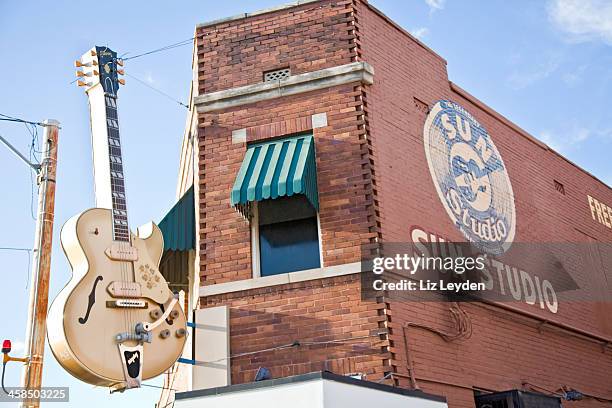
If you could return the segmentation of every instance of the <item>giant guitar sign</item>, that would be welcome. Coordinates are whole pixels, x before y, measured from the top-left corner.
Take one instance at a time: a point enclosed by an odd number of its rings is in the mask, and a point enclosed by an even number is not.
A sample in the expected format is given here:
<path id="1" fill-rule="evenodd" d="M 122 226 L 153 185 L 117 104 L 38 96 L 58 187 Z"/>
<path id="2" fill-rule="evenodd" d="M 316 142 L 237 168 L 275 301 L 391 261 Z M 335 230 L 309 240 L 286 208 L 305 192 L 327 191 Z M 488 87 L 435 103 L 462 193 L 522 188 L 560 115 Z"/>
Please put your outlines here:
<path id="1" fill-rule="evenodd" d="M 514 238 L 516 219 L 513 191 L 505 165 L 496 147 L 487 131 L 471 114 L 454 102 L 443 100 L 436 103 L 429 112 L 424 127 L 424 146 L 430 172 L 439 197 L 449 217 L 466 238 L 484 252 L 498 255 L 504 253 L 510 246 Z"/>
<path id="2" fill-rule="evenodd" d="M 174 364 L 182 352 L 186 339 L 186 320 L 177 295 L 172 292 L 158 269 L 164 246 L 160 229 L 152 223 L 138 229 L 137 234 L 131 233 L 128 223 L 126 191 L 117 106 L 117 92 L 123 81 L 117 76 L 123 74 L 122 63 L 115 52 L 105 47 L 95 47 L 82 56 L 77 62 L 78 85 L 84 87 L 89 99 L 93 152 L 96 207 L 76 215 L 66 222 L 61 232 L 61 243 L 73 270 L 72 278 L 60 292 L 50 308 L 47 324 L 49 345 L 58 362 L 75 377 L 94 385 L 110 387 L 115 390 L 140 387 L 141 381 L 161 374 Z"/>

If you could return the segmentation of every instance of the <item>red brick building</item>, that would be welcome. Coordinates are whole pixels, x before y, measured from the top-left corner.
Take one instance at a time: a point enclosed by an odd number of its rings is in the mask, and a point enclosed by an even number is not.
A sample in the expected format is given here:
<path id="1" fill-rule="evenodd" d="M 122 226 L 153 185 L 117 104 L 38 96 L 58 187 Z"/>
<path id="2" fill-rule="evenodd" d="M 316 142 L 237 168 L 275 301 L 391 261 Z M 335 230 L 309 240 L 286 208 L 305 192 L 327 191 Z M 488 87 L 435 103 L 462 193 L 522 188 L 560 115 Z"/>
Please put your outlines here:
<path id="1" fill-rule="evenodd" d="M 196 234 L 190 307 L 204 310 L 225 307 L 227 345 L 222 343 L 221 359 L 211 359 L 204 349 L 207 334 L 195 334 L 193 359 L 228 362 L 220 367 L 198 367 L 193 373 L 193 388 L 252 382 L 259 367 L 267 367 L 275 378 L 326 370 L 339 374 L 358 374 L 370 380 L 445 396 L 450 407 L 474 407 L 474 393 L 520 389 L 551 393 L 565 386 L 593 396 L 564 405 L 604 406 L 612 396 L 612 317 L 610 303 L 590 301 L 560 302 L 556 311 L 523 302 L 497 303 L 399 302 L 382 296 L 362 301 L 361 260 L 364 250 L 375 250 L 380 242 L 411 242 L 415 228 L 446 240 L 464 241 L 470 234 L 455 225 L 432 170 L 435 165 L 424 147 L 424 127 L 436 106 L 452 106 L 486 131 L 511 186 L 504 189 L 503 234 L 509 242 L 612 242 L 612 190 L 448 80 L 446 61 L 364 0 L 307 1 L 199 25 L 196 30 L 192 115 L 188 120 L 177 196 L 181 196 L 193 183 L 196 199 Z M 303 259 L 278 250 L 274 240 L 310 242 Z M 601 269 L 591 271 L 612 282 L 612 276 L 606 256 L 599 253 Z M 457 314 L 470 328 L 470 337 L 452 325 Z M 276 185 L 284 167 L 292 188 Z M 277 263 L 275 254 L 290 261 Z M 195 380 L 203 372 L 208 380 Z M 573 277 L 581 282 L 591 276 Z M 294 163 L 286 160 L 294 151 Z"/>

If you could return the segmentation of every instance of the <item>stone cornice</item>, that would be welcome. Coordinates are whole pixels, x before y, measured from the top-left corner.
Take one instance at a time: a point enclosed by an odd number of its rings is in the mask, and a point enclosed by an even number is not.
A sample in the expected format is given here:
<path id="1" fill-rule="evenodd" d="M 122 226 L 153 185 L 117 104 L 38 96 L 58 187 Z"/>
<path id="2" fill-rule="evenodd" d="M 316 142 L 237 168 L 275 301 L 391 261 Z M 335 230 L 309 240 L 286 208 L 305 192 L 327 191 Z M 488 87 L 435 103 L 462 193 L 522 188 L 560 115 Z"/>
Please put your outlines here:
<path id="1" fill-rule="evenodd" d="M 367 62 L 356 62 L 352 63 L 302 74 L 294 75 L 278 81 L 266 82 L 198 95 L 193 100 L 198 112 L 210 112 L 281 97 L 289 95 L 293 95 L 350 83 L 359 82 L 370 85 L 373 83 L 374 70 Z"/>

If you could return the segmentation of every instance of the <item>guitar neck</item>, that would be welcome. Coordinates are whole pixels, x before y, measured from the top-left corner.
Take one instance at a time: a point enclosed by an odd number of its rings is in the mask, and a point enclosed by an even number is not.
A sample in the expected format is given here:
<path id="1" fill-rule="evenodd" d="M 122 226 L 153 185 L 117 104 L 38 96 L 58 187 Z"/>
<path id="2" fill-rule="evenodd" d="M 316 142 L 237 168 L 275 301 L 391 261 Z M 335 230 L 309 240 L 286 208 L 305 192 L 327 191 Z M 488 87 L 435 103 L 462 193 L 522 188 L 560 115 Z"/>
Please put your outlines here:
<path id="1" fill-rule="evenodd" d="M 91 121 L 96 207 L 112 209 L 113 239 L 117 241 L 130 242 L 130 237 L 122 153 L 117 110 L 117 96 L 106 92 L 99 85 L 88 90 Z"/>
<path id="2" fill-rule="evenodd" d="M 77 86 L 84 87 L 88 96 L 91 126 L 93 157 L 95 195 L 97 208 L 106 208 L 112 210 L 113 238 L 116 241 L 130 242 L 130 232 L 128 221 L 127 204 L 117 109 L 117 93 L 119 86 L 125 83 L 123 79 L 119 79 L 118 75 L 124 75 L 123 69 L 117 68 L 124 63 L 117 57 L 117 53 L 105 46 L 96 46 L 84 54 L 74 65 L 83 71 L 77 71 Z"/>
<path id="3" fill-rule="evenodd" d="M 113 227 L 113 236 L 116 241 L 129 241 L 130 235 L 127 210 L 127 203 L 125 189 L 125 183 L 118 118 L 117 111 L 117 101 L 116 96 L 106 94 L 105 97 L 105 106 L 107 129 L 107 134 L 108 156 L 110 172 L 110 181 L 112 201 Z"/>

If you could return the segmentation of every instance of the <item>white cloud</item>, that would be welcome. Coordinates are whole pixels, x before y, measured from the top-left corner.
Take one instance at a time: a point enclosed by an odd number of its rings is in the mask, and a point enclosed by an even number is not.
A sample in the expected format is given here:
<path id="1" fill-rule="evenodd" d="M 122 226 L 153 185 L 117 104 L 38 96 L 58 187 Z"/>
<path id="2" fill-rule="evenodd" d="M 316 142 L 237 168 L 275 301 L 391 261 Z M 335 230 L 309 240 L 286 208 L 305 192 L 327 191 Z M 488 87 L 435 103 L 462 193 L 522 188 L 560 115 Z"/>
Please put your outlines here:
<path id="1" fill-rule="evenodd" d="M 567 34 L 569 40 L 579 42 L 596 40 L 600 40 L 612 45 L 612 3 L 608 0 L 549 0 L 548 7 L 548 12 L 549 18 L 559 30 Z"/>
<path id="2" fill-rule="evenodd" d="M 515 71 L 509 76 L 508 81 L 511 87 L 515 89 L 523 89 L 539 81 L 547 78 L 557 70 L 560 64 L 560 57 L 553 57 L 541 63 L 533 66 L 528 71 Z"/>
<path id="3" fill-rule="evenodd" d="M 594 134 L 591 130 L 584 128 L 574 128 L 570 130 L 562 132 L 553 132 L 549 130 L 545 130 L 540 133 L 540 139 L 554 150 L 563 153 L 578 148 Z"/>
<path id="4" fill-rule="evenodd" d="M 574 70 L 570 72 L 563 73 L 562 79 L 566 85 L 570 86 L 574 86 L 581 82 L 584 74 L 588 66 L 586 65 L 581 65 Z"/>
<path id="5" fill-rule="evenodd" d="M 435 11 L 444 9 L 446 0 L 425 0 L 426 4 L 430 7 L 430 12 L 435 12 Z"/>
<path id="6" fill-rule="evenodd" d="M 428 28 L 424 27 L 419 27 L 410 31 L 411 34 L 415 37 L 419 39 L 423 39 L 429 32 Z"/>

